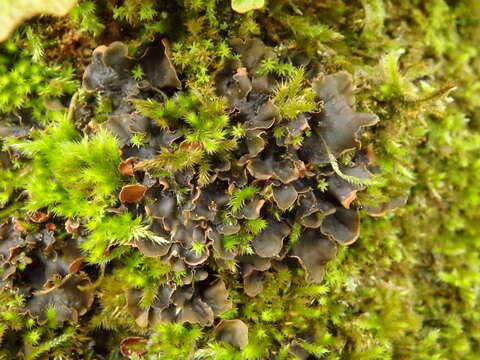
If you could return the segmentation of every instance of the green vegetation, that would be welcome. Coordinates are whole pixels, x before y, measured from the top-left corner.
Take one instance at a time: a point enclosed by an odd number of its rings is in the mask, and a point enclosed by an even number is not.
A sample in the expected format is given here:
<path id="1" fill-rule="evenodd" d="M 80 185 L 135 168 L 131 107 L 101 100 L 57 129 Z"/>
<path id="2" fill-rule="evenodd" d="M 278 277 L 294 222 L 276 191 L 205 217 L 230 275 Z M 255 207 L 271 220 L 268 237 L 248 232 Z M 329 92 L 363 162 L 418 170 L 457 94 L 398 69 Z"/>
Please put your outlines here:
<path id="1" fill-rule="evenodd" d="M 287 81 L 276 89 L 273 100 L 274 104 L 278 106 L 282 118 L 288 119 L 292 119 L 301 113 L 314 111 L 316 106 L 315 101 L 315 92 L 310 88 L 303 87 L 304 75 L 304 70 L 300 68 L 295 70 L 294 70 Z"/>
<path id="2" fill-rule="evenodd" d="M 185 135 L 185 140 L 175 151 L 171 152 L 163 148 L 154 159 L 142 161 L 138 164 L 138 168 L 150 170 L 166 170 L 172 172 L 177 172 L 198 165 L 201 170 L 199 174 L 199 181 L 203 184 L 208 184 L 212 163 L 211 155 L 223 155 L 232 150 L 237 146 L 234 136 L 230 137 L 228 126 L 229 119 L 225 112 L 225 104 L 223 99 L 212 96 L 208 97 L 193 93 L 186 95 L 180 95 L 163 103 L 160 103 L 150 99 L 146 100 L 132 100 L 140 113 L 155 120 L 160 127 L 167 130 L 179 130 Z"/>
<path id="3" fill-rule="evenodd" d="M 72 94 L 80 83 L 74 77 L 74 64 L 46 64 L 40 61 L 31 61 L 41 59 L 43 50 L 39 38 L 32 38 L 28 36 L 33 33 L 32 28 L 28 27 L 20 34 L 16 34 L 17 40 L 9 40 L 0 44 L 0 113 L 5 114 L 16 111 L 25 110 L 30 111 L 33 116 L 43 123 L 52 118 L 58 113 L 54 109 L 62 110 L 63 106 L 59 100 L 62 96 Z"/>
<path id="4" fill-rule="evenodd" d="M 6 289 L 0 292 L 0 359 L 26 358 L 93 359 L 96 353 L 108 359 L 119 359 L 118 343 L 128 335 L 148 338 L 148 350 L 140 359 L 292 359 L 293 341 L 318 359 L 382 360 L 387 359 L 476 359 L 480 350 L 479 302 L 480 276 L 480 189 L 480 88 L 478 35 L 480 31 L 480 5 L 477 1 L 363 0 L 358 2 L 330 0 L 320 2 L 271 0 L 261 9 L 240 14 L 232 11 L 230 1 L 194 0 L 164 2 L 127 0 L 112 2 L 81 1 L 64 20 L 46 17 L 25 22 L 0 48 L 0 132 L 5 125 L 35 127 L 28 141 L 12 133 L 2 134 L 0 158 L 0 219 L 14 218 L 26 225 L 29 214 L 37 210 L 54 213 L 59 238 L 67 237 L 62 225 L 68 217 L 78 219 L 89 233 L 81 246 L 95 280 L 93 285 L 100 305 L 76 324 L 58 322 L 52 309 L 43 325 L 24 312 L 25 298 Z M 229 122 L 222 99 L 214 96 L 212 74 L 233 54 L 226 38 L 258 36 L 275 47 L 314 59 L 326 74 L 345 69 L 354 76 L 357 110 L 379 114 L 380 123 L 366 132 L 362 145 L 370 147 L 381 170 L 357 200 L 364 205 L 375 205 L 408 194 L 406 206 L 381 218 L 362 217 L 360 240 L 348 248 L 340 248 L 335 260 L 328 263 L 323 284 L 307 284 L 300 266 L 267 273 L 262 293 L 252 299 L 243 293 L 240 276 L 224 269 L 219 276 L 225 281 L 233 308 L 220 316 L 226 319 L 241 318 L 249 327 L 249 345 L 242 350 L 215 340 L 212 328 L 186 324 L 169 324 L 140 328 L 125 310 L 125 290 L 133 287 L 144 290 L 142 304 L 146 309 L 155 299 L 158 284 L 163 282 L 171 269 L 125 245 L 142 238 L 161 243 L 150 231 L 148 219 L 106 211 L 117 203 L 118 190 L 129 181 L 118 172 L 120 157 L 115 137 L 102 130 L 88 132 L 89 119 L 101 124 L 110 110 L 108 100 L 96 99 L 85 123 L 66 121 L 68 103 L 81 82 L 77 68 L 85 65 L 85 59 L 71 60 L 75 45 L 90 55 L 92 43 L 77 41 L 71 33 L 62 50 L 70 55 L 63 61 L 49 36 L 62 20 L 74 34 L 88 34 L 95 45 L 121 39 L 134 49 L 143 39 L 160 34 L 172 42 L 172 57 L 185 91 L 166 101 L 132 100 L 137 109 L 165 129 L 180 127 L 186 132 L 188 145 L 171 152 L 161 152 L 143 167 L 157 171 L 178 172 L 193 165 L 203 170 L 200 182 L 207 185 L 215 157 L 234 147 L 246 130 Z M 286 78 L 273 100 L 281 110 L 284 125 L 300 111 L 315 111 L 314 97 L 302 81 L 304 71 L 280 60 L 264 60 L 258 74 L 277 74 Z M 224 247 L 249 254 L 252 237 L 266 228 L 265 219 L 245 220 L 246 232 L 222 237 Z M 233 189 L 228 205 L 233 214 L 259 193 L 255 186 Z M 295 223 L 287 241 L 291 247 L 301 238 L 301 225 Z M 130 141 L 139 148 L 146 142 L 141 134 Z M 137 81 L 144 78 L 141 67 L 131 72 Z M 319 180 L 318 189 L 326 192 L 329 185 Z M 28 224 L 35 232 L 45 225 Z M 201 253 L 204 244 L 196 243 L 195 249 Z M 335 166 L 338 175 L 350 179 Z"/>
<path id="5" fill-rule="evenodd" d="M 252 198 L 256 194 L 261 190 L 257 187 L 251 186 L 247 186 L 247 187 L 235 190 L 232 194 L 229 200 L 228 206 L 233 213 L 237 213 L 245 204 L 246 201 Z"/>
<path id="6" fill-rule="evenodd" d="M 33 211 L 44 208 L 60 216 L 94 218 L 102 215 L 106 206 L 115 204 L 113 193 L 119 186 L 121 181 L 120 174 L 117 169 L 120 162 L 118 151 L 118 146 L 113 136 L 104 131 L 100 131 L 91 137 L 81 137 L 72 123 L 62 119 L 61 123 L 51 125 L 44 130 L 32 134 L 32 141 L 16 144 L 23 154 L 32 159 L 32 169 L 24 187 L 30 195 L 27 208 Z"/>

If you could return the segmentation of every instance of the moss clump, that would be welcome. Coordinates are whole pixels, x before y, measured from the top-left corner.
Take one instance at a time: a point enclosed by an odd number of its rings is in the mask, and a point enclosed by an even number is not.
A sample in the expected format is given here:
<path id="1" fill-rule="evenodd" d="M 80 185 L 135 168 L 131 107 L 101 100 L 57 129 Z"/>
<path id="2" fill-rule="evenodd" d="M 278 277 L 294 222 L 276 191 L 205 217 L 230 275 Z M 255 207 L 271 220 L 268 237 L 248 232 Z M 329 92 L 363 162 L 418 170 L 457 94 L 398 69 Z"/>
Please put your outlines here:
<path id="1" fill-rule="evenodd" d="M 120 186 L 121 178 L 117 168 L 120 162 L 117 143 L 113 136 L 103 130 L 90 137 L 82 137 L 71 122 L 63 120 L 58 124 L 51 125 L 46 130 L 31 134 L 33 140 L 15 145 L 26 156 L 33 159 L 32 169 L 26 182 L 25 187 L 29 194 L 28 209 L 34 211 L 44 208 L 56 214 L 67 218 L 84 217 L 88 219 L 102 216 L 106 207 L 115 204 L 114 191 Z"/>
<path id="2" fill-rule="evenodd" d="M 15 112 L 21 112 L 23 117 L 32 116 L 44 123 L 54 116 L 49 110 L 63 110 L 64 106 L 61 101 L 61 96 L 73 94 L 78 85 L 78 80 L 74 80 L 73 65 L 62 66 L 58 64 L 52 64 L 32 63 L 32 53 L 22 48 L 26 43 L 35 46 L 42 46 L 36 43 L 40 39 L 28 39 L 28 34 L 34 32 L 26 30 L 27 38 L 17 44 L 10 40 L 0 45 L 0 69 L 1 73 L 0 80 L 0 112 L 3 124 L 14 123 L 19 120 L 14 116 Z M 25 119 L 23 124 L 27 125 L 30 121 Z"/>

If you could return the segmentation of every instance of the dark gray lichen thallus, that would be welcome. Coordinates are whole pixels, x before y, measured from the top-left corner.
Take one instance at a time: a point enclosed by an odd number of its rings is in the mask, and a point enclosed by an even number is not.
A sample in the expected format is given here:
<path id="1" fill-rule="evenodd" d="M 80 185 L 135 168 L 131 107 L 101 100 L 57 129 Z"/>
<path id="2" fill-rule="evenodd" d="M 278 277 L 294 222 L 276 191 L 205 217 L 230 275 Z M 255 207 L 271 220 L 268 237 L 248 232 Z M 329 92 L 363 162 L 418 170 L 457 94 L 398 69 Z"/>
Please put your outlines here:
<path id="1" fill-rule="evenodd" d="M 94 294 L 91 287 L 92 283 L 86 273 L 82 271 L 83 257 L 78 245 L 84 240 L 81 236 L 76 236 L 68 241 L 59 241 L 53 229 L 45 228 L 35 233 L 30 233 L 12 219 L 0 225 L 0 265 L 3 270 L 1 279 L 2 287 L 11 289 L 26 296 L 25 311 L 42 323 L 47 321 L 46 314 L 49 307 L 56 309 L 56 318 L 58 322 L 69 321 L 75 322 L 90 309 L 94 299 Z M 18 270 L 24 267 L 23 271 Z"/>
<path id="2" fill-rule="evenodd" d="M 167 129 L 158 127 L 153 120 L 138 113 L 129 100 L 152 98 L 157 101 L 176 96 L 181 84 L 169 58 L 168 42 L 156 41 L 144 44 L 135 56 L 128 57 L 126 46 L 118 42 L 95 50 L 92 63 L 85 72 L 83 86 L 90 91 L 98 91 L 112 98 L 113 109 L 104 125 L 117 136 L 122 147 L 122 169 L 142 186 L 122 189 L 121 199 L 137 199 L 133 201 L 123 201 L 122 208 L 154 218 L 150 230 L 168 241 L 160 244 L 143 238 L 134 245 L 146 256 L 155 257 L 171 265 L 173 272 L 185 272 L 182 286 L 174 285 L 173 277 L 159 288 L 156 302 L 146 310 L 139 307 L 140 291 L 134 288 L 127 292 L 128 308 L 140 326 L 161 321 L 192 322 L 211 326 L 216 315 L 230 307 L 224 282 L 216 279 L 214 268 L 226 266 L 233 261 L 240 264 L 246 295 L 255 296 L 262 291 L 264 277 L 262 273 L 272 268 L 272 263 L 292 264 L 289 258 L 297 259 L 305 271 L 306 281 L 322 282 L 326 263 L 335 256 L 337 244 L 350 245 L 358 238 L 360 226 L 356 194 L 366 187 L 360 182 L 353 184 L 344 179 L 351 177 L 365 180 L 372 176 L 367 158 L 361 151 L 360 137 L 363 129 L 378 122 L 377 115 L 357 112 L 353 109 L 353 88 L 351 76 L 346 71 L 325 75 L 318 72 L 319 65 L 305 61 L 301 64 L 306 70 L 305 86 L 311 86 L 316 95 L 316 111 L 300 114 L 292 119 L 282 119 L 280 110 L 272 99 L 277 87 L 287 79 L 271 74 L 259 75 L 258 70 L 265 59 L 289 60 L 288 56 L 282 56 L 257 38 L 247 40 L 233 39 L 230 45 L 238 56 L 225 62 L 221 69 L 213 74 L 217 95 L 227 98 L 231 125 L 241 125 L 246 132 L 238 147 L 222 158 L 214 159 L 214 171 L 209 184 L 200 186 L 197 181 L 198 169 L 191 167 L 163 177 L 155 177 L 147 171 L 136 169 L 134 162 L 153 158 L 160 149 L 169 151 L 190 146 L 181 127 Z M 248 221 L 261 218 L 266 221 L 266 227 L 251 238 L 251 253 L 245 255 L 223 245 L 225 237 L 246 234 L 245 225 Z M 229 213 L 228 203 L 233 191 L 248 185 L 261 189 L 237 212 Z M 245 333 L 237 323 L 224 323 L 218 330 L 221 338 L 228 338 L 226 331 Z M 295 224 L 301 227 L 301 233 L 292 248 L 285 241 Z M 353 152 L 350 163 L 334 168 L 331 163 L 347 152 Z M 142 81 L 135 81 L 130 74 L 132 67 L 140 64 L 146 76 Z M 129 145 L 131 137 L 138 132 L 145 134 L 144 145 L 138 148 Z M 319 180 L 329 185 L 326 191 L 318 190 Z M 304 136 L 301 145 L 291 142 L 297 136 Z M 194 251 L 193 243 L 202 245 L 202 252 Z M 279 133 L 273 131 L 280 126 L 285 129 Z M 144 211 L 137 203 L 145 202 Z M 183 189 L 181 194 L 175 189 Z"/>
<path id="3" fill-rule="evenodd" d="M 354 203 L 357 193 L 366 187 L 350 183 L 333 171 L 331 162 L 347 152 L 361 149 L 360 136 L 363 128 L 378 123 L 378 117 L 373 114 L 355 112 L 353 108 L 353 88 L 351 76 L 346 71 L 329 75 L 315 74 L 318 65 L 305 63 L 306 72 L 311 78 L 311 85 L 317 96 L 319 110 L 311 113 L 301 113 L 295 118 L 281 123 L 287 129 L 281 137 L 274 137 L 273 127 L 281 122 L 279 110 L 270 99 L 279 83 L 283 80 L 273 75 L 257 75 L 261 62 L 267 59 L 278 60 L 279 56 L 271 48 L 267 47 L 258 39 L 243 40 L 235 39 L 230 43 L 240 57 L 229 61 L 215 75 L 217 93 L 227 98 L 231 107 L 236 110 L 235 115 L 237 121 L 242 121 L 246 131 L 243 152 L 237 152 L 235 167 L 238 175 L 239 167 L 244 169 L 248 183 L 272 187 L 272 193 L 259 212 L 268 222 L 266 229 L 253 238 L 254 255 L 264 259 L 280 259 L 291 256 L 298 259 L 305 271 L 307 281 L 319 282 L 323 279 L 324 265 L 336 255 L 336 244 L 349 245 L 357 239 L 360 227 L 358 210 Z M 358 153 L 348 165 L 340 165 L 341 174 L 367 180 L 372 176 L 365 157 Z M 271 267 L 262 263 L 258 270 L 248 265 L 249 271 L 244 271 L 246 293 L 258 294 L 261 290 L 259 272 Z M 285 250 L 284 240 L 289 234 L 291 226 L 296 223 L 300 224 L 303 230 L 294 248 Z M 319 191 L 316 186 L 319 179 L 323 179 L 329 184 L 326 192 Z M 289 139 L 302 134 L 304 138 L 301 146 L 294 146 Z M 275 207 L 283 211 L 280 219 L 271 216 Z M 232 177 L 219 174 L 219 178 L 234 181 Z"/>

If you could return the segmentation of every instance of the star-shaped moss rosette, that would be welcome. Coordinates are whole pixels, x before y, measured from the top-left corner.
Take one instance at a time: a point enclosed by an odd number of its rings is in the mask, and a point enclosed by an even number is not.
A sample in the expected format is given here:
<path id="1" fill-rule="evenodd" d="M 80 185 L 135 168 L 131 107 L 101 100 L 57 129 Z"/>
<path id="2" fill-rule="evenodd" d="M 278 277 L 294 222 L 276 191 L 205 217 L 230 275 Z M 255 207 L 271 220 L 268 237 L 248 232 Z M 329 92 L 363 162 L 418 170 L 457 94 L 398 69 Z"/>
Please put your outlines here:
<path id="1" fill-rule="evenodd" d="M 337 245 L 350 245 L 357 239 L 360 231 L 359 205 L 356 200 L 357 192 L 364 190 L 371 180 L 368 157 L 362 149 L 360 140 L 363 129 L 378 122 L 377 115 L 357 112 L 353 109 L 353 88 L 351 76 L 346 71 L 327 75 L 318 71 L 318 65 L 305 63 L 293 68 L 287 76 L 264 70 L 267 62 L 289 62 L 290 58 L 280 55 L 257 39 L 230 41 L 236 56 L 228 60 L 214 75 L 216 94 L 202 94 L 194 90 L 185 91 L 169 58 L 168 41 L 145 42 L 135 54 L 128 55 L 127 46 L 119 42 L 97 48 L 83 78 L 83 89 L 110 98 L 112 105 L 104 123 L 94 125 L 106 128 L 116 136 L 121 147 L 121 163 L 118 169 L 131 182 L 120 189 L 118 206 L 108 211 L 143 217 L 157 240 L 140 236 L 130 243 L 143 254 L 170 266 L 171 271 L 166 282 L 159 286 L 154 301 L 147 307 L 141 305 L 143 289 L 126 289 L 127 308 L 139 326 L 165 322 L 187 322 L 212 325 L 217 315 L 231 307 L 224 281 L 218 279 L 218 270 L 233 271 L 238 266 L 242 274 L 245 295 L 255 296 L 262 292 L 264 273 L 280 263 L 290 266 L 297 260 L 309 282 L 322 282 L 326 263 L 335 257 Z M 245 345 L 245 332 L 239 323 L 218 324 L 219 334 L 241 332 L 240 339 L 231 342 L 240 347 Z M 219 335 L 226 340 L 230 335 Z"/>

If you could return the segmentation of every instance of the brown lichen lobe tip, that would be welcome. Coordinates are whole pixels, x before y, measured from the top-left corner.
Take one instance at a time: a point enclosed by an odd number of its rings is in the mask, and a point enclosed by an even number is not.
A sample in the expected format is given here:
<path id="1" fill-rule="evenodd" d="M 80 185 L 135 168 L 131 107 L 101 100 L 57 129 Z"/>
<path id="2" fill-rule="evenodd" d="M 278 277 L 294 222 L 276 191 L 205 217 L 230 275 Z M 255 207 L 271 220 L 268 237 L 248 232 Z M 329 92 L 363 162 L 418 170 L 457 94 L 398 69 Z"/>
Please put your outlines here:
<path id="1" fill-rule="evenodd" d="M 119 199 L 121 202 L 130 203 L 137 203 L 141 201 L 144 197 L 146 192 L 149 188 L 145 186 L 140 184 L 130 184 L 132 185 L 127 185 L 123 186 L 119 194 Z"/>
<path id="2" fill-rule="evenodd" d="M 334 197 L 340 202 L 343 207 L 348 209 L 357 196 L 357 192 L 363 190 L 368 186 L 364 185 L 356 185 L 352 184 L 336 175 L 334 175 L 328 178 L 328 193 Z M 359 179 L 370 179 L 373 175 L 367 168 L 364 163 L 356 166 L 351 167 L 341 166 L 340 168 L 343 174 L 355 177 Z"/>
<path id="3" fill-rule="evenodd" d="M 119 75 L 125 66 L 128 49 L 126 45 L 120 42 L 114 42 L 108 46 L 103 45 L 96 48 L 92 54 L 93 62 L 87 67 L 83 77 L 83 88 L 90 92 L 103 90 L 111 86 L 119 80 Z"/>
<path id="4" fill-rule="evenodd" d="M 50 217 L 50 215 L 46 213 L 44 213 L 40 211 L 36 211 L 30 215 L 30 220 L 35 223 L 43 223 L 47 221 Z"/>
<path id="5" fill-rule="evenodd" d="M 328 151 L 336 158 L 347 151 L 361 147 L 360 136 L 363 128 L 375 125 L 379 120 L 377 115 L 370 113 L 363 113 L 357 112 L 352 108 L 354 101 L 352 76 L 348 73 L 344 71 L 328 75 L 323 75 L 314 80 L 312 84 L 313 88 L 316 93 L 318 98 L 323 101 L 323 109 L 319 114 L 315 114 L 314 117 L 317 124 L 312 127 L 313 134 L 305 140 L 303 148 L 300 151 L 304 160 L 314 163 L 320 164 L 329 162 Z"/>
<path id="6" fill-rule="evenodd" d="M 238 348 L 242 349 L 248 345 L 248 328 L 246 324 L 242 321 L 238 319 L 232 320 L 221 320 L 219 324 L 215 327 L 214 332 L 218 341 L 225 342 Z"/>
<path id="7" fill-rule="evenodd" d="M 137 159 L 134 157 L 130 157 L 121 162 L 118 167 L 119 172 L 123 175 L 129 176 L 133 176 L 134 174 L 134 165 Z"/>
<path id="8" fill-rule="evenodd" d="M 354 209 L 346 209 L 342 207 L 337 207 L 336 211 L 332 214 L 326 217 L 323 222 L 321 228 L 323 234 L 327 235 L 341 245 L 352 245 L 357 239 L 360 232 L 360 219 L 358 210 Z"/>
<path id="9" fill-rule="evenodd" d="M 290 234 L 290 229 L 285 223 L 277 221 L 273 218 L 268 220 L 268 224 L 266 228 L 261 232 L 254 237 L 252 244 L 255 250 L 258 255 L 265 258 L 269 258 L 277 256 L 280 252 L 283 246 L 283 239 Z"/>
<path id="10" fill-rule="evenodd" d="M 148 47 L 142 51 L 139 57 L 139 61 L 145 72 L 146 78 L 152 86 L 158 89 L 168 87 L 177 88 L 181 88 L 181 82 L 178 77 L 175 69 L 171 61 L 171 47 L 169 42 L 165 37 L 160 41 L 156 40 L 152 42 L 143 45 Z"/>
<path id="11" fill-rule="evenodd" d="M 265 279 L 263 274 L 259 271 L 253 271 L 250 275 L 246 276 L 244 276 L 244 291 L 246 295 L 250 297 L 254 297 L 258 295 L 263 291 Z"/>
<path id="12" fill-rule="evenodd" d="M 239 67 L 237 70 L 236 75 L 239 76 L 248 76 L 248 71 L 246 67 Z"/>
<path id="13" fill-rule="evenodd" d="M 204 301 L 212 308 L 214 315 L 218 315 L 228 310 L 232 307 L 232 302 L 228 298 L 228 292 L 224 282 L 220 280 L 217 280 L 206 289 L 203 294 Z"/>
<path id="14" fill-rule="evenodd" d="M 137 336 L 133 336 L 125 338 L 121 341 L 119 346 L 120 352 L 123 356 L 129 357 L 136 356 L 140 356 L 144 354 L 147 350 L 146 349 L 147 340 L 145 338 Z"/>
<path id="15" fill-rule="evenodd" d="M 38 318 L 39 323 L 45 323 L 47 320 L 45 314 L 45 310 L 48 306 L 53 305 L 57 311 L 57 318 L 59 322 L 68 321 L 77 322 L 80 316 L 84 315 L 90 308 L 93 303 L 94 297 L 93 291 L 89 288 L 91 284 L 90 280 L 85 274 L 66 276 L 61 284 L 49 288 L 45 288 L 33 293 L 34 296 L 29 301 L 27 305 L 28 312 L 32 315 Z M 79 290 L 85 288 L 89 290 Z"/>
<path id="16" fill-rule="evenodd" d="M 138 326 L 143 327 L 163 323 L 169 323 L 173 322 L 178 323 L 195 323 L 205 326 L 209 326 L 213 325 L 215 316 L 228 310 L 232 307 L 232 303 L 228 298 L 228 293 L 224 283 L 220 279 L 207 285 L 203 292 L 199 292 L 197 287 L 192 284 L 191 280 L 183 286 L 175 286 L 171 284 L 167 284 L 161 285 L 157 291 L 157 299 L 149 308 L 141 308 L 139 304 L 143 294 L 141 289 L 131 289 L 126 292 L 127 310 L 131 315 L 133 315 Z M 208 273 L 199 269 L 198 274 L 195 278 L 197 282 L 207 281 Z"/>
<path id="17" fill-rule="evenodd" d="M 307 282 L 318 283 L 322 282 L 325 270 L 326 263 L 336 257 L 336 247 L 335 243 L 323 235 L 315 229 L 307 229 L 300 238 L 293 251 L 292 257 L 297 258 L 305 271 L 306 278 Z"/>

